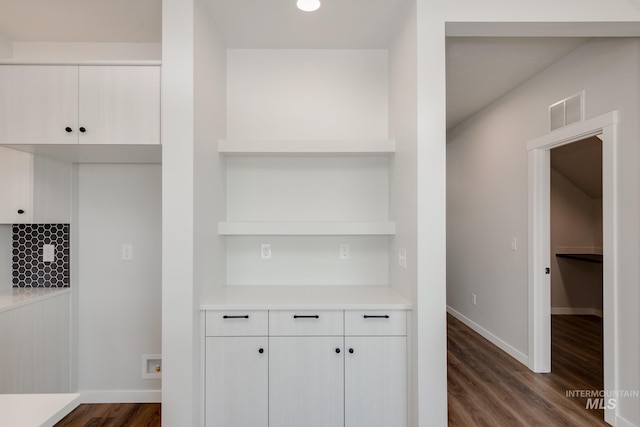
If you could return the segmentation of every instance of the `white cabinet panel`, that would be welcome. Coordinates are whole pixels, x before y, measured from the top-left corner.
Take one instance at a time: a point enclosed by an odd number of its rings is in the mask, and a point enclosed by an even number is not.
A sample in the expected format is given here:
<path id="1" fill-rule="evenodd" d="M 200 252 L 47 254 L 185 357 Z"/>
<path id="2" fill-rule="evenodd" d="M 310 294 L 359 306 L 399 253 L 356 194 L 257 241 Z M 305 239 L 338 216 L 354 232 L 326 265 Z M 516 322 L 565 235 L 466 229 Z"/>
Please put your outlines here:
<path id="1" fill-rule="evenodd" d="M 292 311 L 288 310 L 269 311 L 269 335 L 274 336 L 294 336 L 343 335 L 343 310 L 319 310 L 315 311 L 305 310 Z"/>
<path id="2" fill-rule="evenodd" d="M 406 311 L 402 310 L 347 310 L 345 313 L 345 335 L 371 336 L 372 335 L 406 335 Z"/>
<path id="3" fill-rule="evenodd" d="M 20 151 L 9 149 L 4 147 L 0 147 L 0 224 L 6 224 L 30 222 L 32 218 L 32 155 Z"/>
<path id="4" fill-rule="evenodd" d="M 78 66 L 4 65 L 0 67 L 0 138 L 0 144 L 70 144 L 77 143 L 78 133 Z"/>
<path id="5" fill-rule="evenodd" d="M 36 65 L 1 65 L 0 73 L 0 144 L 160 144 L 160 68 L 156 66 L 138 66 L 124 65 L 120 66 Z"/>
<path id="6" fill-rule="evenodd" d="M 207 337 L 206 342 L 206 397 L 205 418 L 207 427 L 268 427 L 268 337 Z"/>
<path id="7" fill-rule="evenodd" d="M 345 427 L 402 427 L 407 425 L 407 404 L 406 337 L 384 337 L 345 337 Z"/>
<path id="8" fill-rule="evenodd" d="M 268 333 L 268 312 L 265 310 L 250 310 L 246 311 L 208 311 L 206 314 L 206 336 L 266 336 Z"/>
<path id="9" fill-rule="evenodd" d="M 344 366 L 343 337 L 269 337 L 270 354 L 269 361 L 269 427 L 339 427 L 344 425 L 344 393 L 343 378 Z"/>
<path id="10" fill-rule="evenodd" d="M 0 374 L 0 394 L 43 393 L 62 393 L 70 391 L 70 294 L 64 291 L 36 302 L 26 300 L 26 304 L 0 312 Z"/>
<path id="11" fill-rule="evenodd" d="M 158 144 L 160 140 L 160 71 L 158 66 L 79 66 L 79 126 L 86 130 L 80 134 L 80 144 Z"/>
<path id="12" fill-rule="evenodd" d="M 47 158 L 0 146 L 0 224 L 31 223 L 66 223 L 70 222 L 71 188 L 71 164 L 57 160 Z"/>

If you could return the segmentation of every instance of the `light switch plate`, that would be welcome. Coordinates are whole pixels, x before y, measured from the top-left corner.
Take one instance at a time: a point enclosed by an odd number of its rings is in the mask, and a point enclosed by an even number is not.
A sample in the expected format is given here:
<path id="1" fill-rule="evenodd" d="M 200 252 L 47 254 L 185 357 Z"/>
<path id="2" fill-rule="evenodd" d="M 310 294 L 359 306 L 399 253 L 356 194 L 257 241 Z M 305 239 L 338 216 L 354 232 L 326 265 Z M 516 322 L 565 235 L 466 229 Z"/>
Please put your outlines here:
<path id="1" fill-rule="evenodd" d="M 406 269 L 407 267 L 407 253 L 405 248 L 399 248 L 398 253 L 398 264 L 401 268 Z"/>
<path id="2" fill-rule="evenodd" d="M 261 258 L 264 259 L 270 259 L 271 257 L 271 245 L 269 244 L 262 244 L 261 247 Z"/>
<path id="3" fill-rule="evenodd" d="M 133 256 L 133 249 L 131 244 L 123 244 L 121 250 L 121 260 L 129 261 L 132 260 Z"/>
<path id="4" fill-rule="evenodd" d="M 340 259 L 341 259 L 345 260 L 350 258 L 350 245 L 348 244 L 341 244 L 340 247 Z"/>

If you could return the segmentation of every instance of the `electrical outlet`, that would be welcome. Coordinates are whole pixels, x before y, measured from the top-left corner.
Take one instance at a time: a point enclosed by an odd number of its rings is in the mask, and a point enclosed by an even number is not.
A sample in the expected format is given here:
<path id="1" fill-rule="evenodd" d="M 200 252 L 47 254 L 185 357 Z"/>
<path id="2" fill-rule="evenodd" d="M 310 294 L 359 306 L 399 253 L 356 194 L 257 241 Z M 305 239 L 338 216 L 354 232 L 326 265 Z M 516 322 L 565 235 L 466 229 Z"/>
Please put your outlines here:
<path id="1" fill-rule="evenodd" d="M 398 264 L 401 268 L 406 269 L 407 267 L 407 253 L 405 248 L 399 248 L 398 253 Z"/>
<path id="2" fill-rule="evenodd" d="M 271 257 L 271 245 L 269 244 L 262 244 L 261 247 L 261 258 L 264 259 L 270 259 Z"/>
<path id="3" fill-rule="evenodd" d="M 516 237 L 512 237 L 511 242 L 511 250 L 513 251 L 517 251 L 517 239 Z"/>
<path id="4" fill-rule="evenodd" d="M 340 247 L 340 259 L 341 259 L 345 260 L 350 258 L 350 245 L 348 244 L 341 244 Z"/>
<path id="5" fill-rule="evenodd" d="M 121 248 L 121 260 L 129 261 L 133 259 L 133 249 L 131 244 L 123 244 Z"/>
<path id="6" fill-rule="evenodd" d="M 55 258 L 55 246 L 52 244 L 44 244 L 42 247 L 42 262 L 53 262 Z"/>
<path id="7" fill-rule="evenodd" d="M 474 293 L 471 294 L 472 303 L 475 307 L 477 303 L 476 294 Z"/>

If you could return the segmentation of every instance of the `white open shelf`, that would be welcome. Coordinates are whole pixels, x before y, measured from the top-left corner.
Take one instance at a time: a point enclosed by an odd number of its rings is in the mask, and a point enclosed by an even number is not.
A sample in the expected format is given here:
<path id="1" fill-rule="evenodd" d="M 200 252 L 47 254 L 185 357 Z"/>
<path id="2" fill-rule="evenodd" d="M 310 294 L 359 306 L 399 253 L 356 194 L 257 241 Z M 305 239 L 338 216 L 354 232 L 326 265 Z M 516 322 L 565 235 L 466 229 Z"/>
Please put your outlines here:
<path id="1" fill-rule="evenodd" d="M 345 154 L 364 155 L 389 155 L 395 152 L 396 148 L 395 140 L 220 140 L 218 143 L 218 152 L 230 155 L 293 155 L 334 154 L 347 155 Z"/>
<path id="2" fill-rule="evenodd" d="M 395 235 L 395 222 L 220 222 L 218 225 L 218 233 L 221 235 Z"/>

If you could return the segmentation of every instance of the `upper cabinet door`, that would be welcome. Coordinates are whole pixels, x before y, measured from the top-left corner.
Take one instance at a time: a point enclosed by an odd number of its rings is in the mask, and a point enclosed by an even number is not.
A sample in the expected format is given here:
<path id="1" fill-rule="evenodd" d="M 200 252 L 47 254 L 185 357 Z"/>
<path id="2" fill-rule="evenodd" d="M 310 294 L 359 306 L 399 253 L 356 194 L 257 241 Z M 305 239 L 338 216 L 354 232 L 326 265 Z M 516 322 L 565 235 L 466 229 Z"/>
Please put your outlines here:
<path id="1" fill-rule="evenodd" d="M 24 152 L 11 149 L 4 147 L 0 147 L 0 224 L 29 223 L 32 219 L 32 155 Z"/>
<path id="2" fill-rule="evenodd" d="M 78 66 L 11 65 L 2 65 L 0 69 L 0 144 L 75 144 L 78 139 Z"/>
<path id="3" fill-rule="evenodd" d="M 79 143 L 84 144 L 160 144 L 160 68 L 156 66 L 79 66 L 79 123 L 80 134 Z"/>

